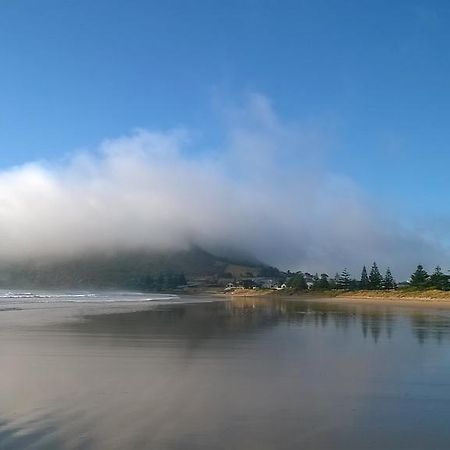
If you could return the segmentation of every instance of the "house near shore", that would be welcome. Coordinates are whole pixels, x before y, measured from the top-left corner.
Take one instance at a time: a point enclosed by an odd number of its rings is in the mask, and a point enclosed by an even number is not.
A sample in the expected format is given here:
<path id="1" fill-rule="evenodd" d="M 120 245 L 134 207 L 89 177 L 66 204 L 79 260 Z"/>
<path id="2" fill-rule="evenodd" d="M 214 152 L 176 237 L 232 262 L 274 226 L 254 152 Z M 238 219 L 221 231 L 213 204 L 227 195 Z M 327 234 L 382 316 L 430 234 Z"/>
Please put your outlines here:
<path id="1" fill-rule="evenodd" d="M 259 287 L 263 288 L 264 289 L 275 289 L 278 285 L 278 283 L 274 280 L 271 278 L 261 277 L 259 277 L 254 279 L 255 283 L 257 283 Z"/>
<path id="2" fill-rule="evenodd" d="M 227 292 L 233 291 L 235 290 L 237 286 L 236 287 L 235 283 L 229 282 L 225 287 L 224 291 Z"/>
<path id="3" fill-rule="evenodd" d="M 248 278 L 240 280 L 234 284 L 233 282 L 234 287 L 241 287 L 249 289 L 253 288 L 272 289 L 277 289 L 279 286 L 279 281 L 272 278 L 264 277 L 254 277 L 252 278 Z"/>
<path id="4" fill-rule="evenodd" d="M 258 287 L 258 286 L 253 279 L 243 279 L 239 281 L 239 287 L 245 288 L 246 289 L 250 289 Z"/>

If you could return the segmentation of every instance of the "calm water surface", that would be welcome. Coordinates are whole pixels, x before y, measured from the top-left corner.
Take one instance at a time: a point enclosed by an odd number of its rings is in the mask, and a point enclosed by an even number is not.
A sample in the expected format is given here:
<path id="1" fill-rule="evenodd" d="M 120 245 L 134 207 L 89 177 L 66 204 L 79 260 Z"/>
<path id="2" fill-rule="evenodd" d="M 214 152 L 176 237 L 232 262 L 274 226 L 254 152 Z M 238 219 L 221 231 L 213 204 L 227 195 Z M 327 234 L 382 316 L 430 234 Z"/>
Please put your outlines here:
<path id="1" fill-rule="evenodd" d="M 130 294 L 105 294 L 100 298 L 32 296 L 26 298 L 4 295 L 0 303 L 0 449 L 85 449 L 89 450 L 140 449 L 217 449 L 262 450 L 266 449 L 357 450 L 449 449 L 450 443 L 450 310 L 334 303 L 329 301 L 237 300 L 231 302 L 200 299 L 134 297 Z"/>

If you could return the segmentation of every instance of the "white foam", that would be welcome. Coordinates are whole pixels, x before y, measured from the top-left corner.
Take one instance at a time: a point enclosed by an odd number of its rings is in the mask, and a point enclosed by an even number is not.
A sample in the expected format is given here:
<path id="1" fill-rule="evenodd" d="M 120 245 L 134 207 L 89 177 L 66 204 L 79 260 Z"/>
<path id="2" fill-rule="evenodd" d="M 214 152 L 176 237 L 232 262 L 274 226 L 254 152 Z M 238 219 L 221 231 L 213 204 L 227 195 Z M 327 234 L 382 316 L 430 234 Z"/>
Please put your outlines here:
<path id="1" fill-rule="evenodd" d="M 164 302 L 178 300 L 179 296 L 168 294 L 154 294 L 130 292 L 49 292 L 26 292 L 4 291 L 0 293 L 0 304 L 23 303 L 111 303 L 134 302 L 142 302 L 157 301 Z"/>

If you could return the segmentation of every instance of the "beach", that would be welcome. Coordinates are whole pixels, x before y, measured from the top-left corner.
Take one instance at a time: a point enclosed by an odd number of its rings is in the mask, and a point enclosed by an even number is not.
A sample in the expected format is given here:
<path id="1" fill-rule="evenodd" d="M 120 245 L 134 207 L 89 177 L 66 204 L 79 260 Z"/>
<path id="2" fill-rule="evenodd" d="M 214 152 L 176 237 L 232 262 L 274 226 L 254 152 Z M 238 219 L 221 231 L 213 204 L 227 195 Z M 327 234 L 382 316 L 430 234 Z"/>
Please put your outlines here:
<path id="1" fill-rule="evenodd" d="M 320 450 L 368 449 L 390 448 L 414 450 L 447 448 L 450 435 L 446 419 L 447 406 L 450 401 L 448 346 L 450 342 L 450 311 L 445 308 L 426 308 L 421 304 L 397 304 L 384 301 L 332 298 L 235 297 L 231 299 L 208 296 L 132 296 L 121 293 L 106 293 L 96 297 L 34 298 L 2 300 L 0 311 L 0 352 L 2 359 L 0 378 L 0 447 L 5 450 L 63 450 L 182 449 L 292 450 L 300 448 Z"/>
<path id="2" fill-rule="evenodd" d="M 312 300 L 350 303 L 398 305 L 408 305 L 430 307 L 445 307 L 450 306 L 450 292 L 446 291 L 433 290 L 423 291 L 365 291 L 343 292 L 334 291 L 318 292 L 296 292 L 286 293 L 286 291 L 280 290 L 276 291 L 267 289 L 237 289 L 231 292 L 221 293 L 217 294 L 220 297 L 232 298 L 245 297 L 251 298 L 255 297 L 274 298 L 281 298 L 293 300 Z"/>

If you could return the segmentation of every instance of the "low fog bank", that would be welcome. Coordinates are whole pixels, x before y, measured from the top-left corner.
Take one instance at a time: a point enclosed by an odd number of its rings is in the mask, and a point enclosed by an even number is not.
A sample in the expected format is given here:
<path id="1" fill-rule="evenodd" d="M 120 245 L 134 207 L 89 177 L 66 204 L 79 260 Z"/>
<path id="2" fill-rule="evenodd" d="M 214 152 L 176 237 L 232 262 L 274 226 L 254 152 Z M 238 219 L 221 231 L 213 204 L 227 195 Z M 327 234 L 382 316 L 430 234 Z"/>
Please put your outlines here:
<path id="1" fill-rule="evenodd" d="M 322 157 L 328 145 L 318 129 L 281 122 L 263 96 L 253 94 L 245 106 L 230 113 L 226 135 L 221 147 L 207 152 L 197 151 L 189 130 L 154 131 L 139 129 L 128 135 L 102 142 L 97 148 L 76 153 L 62 163 L 36 162 L 0 171 L 0 261 L 19 261 L 32 258 L 65 258 L 83 254 L 144 248 L 156 252 L 184 250 L 196 245 L 216 253 L 239 252 L 284 269 L 323 271 L 335 271 L 347 266 L 357 275 L 362 265 L 377 260 L 380 266 L 390 265 L 398 277 L 405 277 L 418 262 L 427 265 L 445 264 L 448 254 L 439 243 L 427 240 L 418 233 L 402 229 L 395 220 L 378 211 L 351 180 L 327 169 Z"/>

